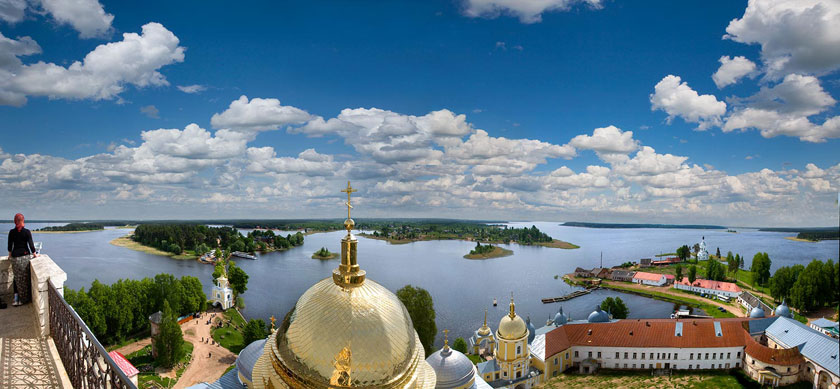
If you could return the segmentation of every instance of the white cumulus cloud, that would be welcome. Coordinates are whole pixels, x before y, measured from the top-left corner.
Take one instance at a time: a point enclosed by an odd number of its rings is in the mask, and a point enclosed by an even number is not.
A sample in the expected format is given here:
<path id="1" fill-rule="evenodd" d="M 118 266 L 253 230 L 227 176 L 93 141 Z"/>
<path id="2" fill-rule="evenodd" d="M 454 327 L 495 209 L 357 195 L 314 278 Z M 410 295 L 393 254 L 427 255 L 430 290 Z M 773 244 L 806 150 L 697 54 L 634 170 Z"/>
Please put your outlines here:
<path id="1" fill-rule="evenodd" d="M 106 13 L 98 0 L 38 0 L 43 9 L 49 13 L 56 21 L 62 24 L 68 24 L 78 31 L 81 38 L 103 37 L 109 34 L 111 30 L 111 24 L 114 18 L 112 14 Z"/>
<path id="2" fill-rule="evenodd" d="M 737 83 L 742 77 L 749 75 L 754 74 L 756 70 L 756 64 L 742 56 L 731 57 L 727 56 L 723 56 L 718 60 L 721 64 L 717 71 L 712 76 L 713 80 L 718 88 L 723 88 L 729 85 Z"/>
<path id="3" fill-rule="evenodd" d="M 169 81 L 157 70 L 166 65 L 183 61 L 185 49 L 179 45 L 179 40 L 174 34 L 159 23 L 148 23 L 142 27 L 142 34 L 124 33 L 122 41 L 99 45 L 82 60 L 74 62 L 67 67 L 41 61 L 33 64 L 17 66 L 16 73 L 7 79 L 0 78 L 0 94 L 6 95 L 5 101 L 10 101 L 15 105 L 22 105 L 26 100 L 26 96 L 45 96 L 54 98 L 103 100 L 117 98 L 125 89 L 127 83 L 139 88 L 151 86 L 167 86 Z"/>
<path id="4" fill-rule="evenodd" d="M 731 21 L 727 27 L 725 38 L 747 44 L 759 44 L 761 48 L 761 56 L 768 78 L 780 78 L 790 73 L 823 74 L 840 68 L 840 2 L 833 0 L 750 0 L 742 17 Z"/>
<path id="5" fill-rule="evenodd" d="M 602 0 L 465 0 L 464 5 L 464 14 L 469 17 L 478 17 L 493 18 L 497 17 L 501 14 L 507 14 L 513 16 L 518 17 L 522 23 L 536 23 L 542 21 L 542 14 L 546 12 L 557 11 L 565 11 L 570 9 L 573 5 L 581 3 L 593 8 L 597 9 L 602 7 Z"/>
<path id="6" fill-rule="evenodd" d="M 282 105 L 278 99 L 270 98 L 254 98 L 249 101 L 248 96 L 242 95 L 239 99 L 232 101 L 229 106 L 224 112 L 214 114 L 211 119 L 211 125 L 215 128 L 227 128 L 242 131 L 255 131 L 275 130 L 283 126 L 303 123 L 309 120 L 312 116 L 305 111 L 295 107 Z"/>
<path id="7" fill-rule="evenodd" d="M 726 111 L 726 103 L 719 101 L 712 94 L 700 95 L 678 76 L 668 75 L 656 84 L 654 93 L 650 95 L 651 110 L 661 109 L 667 113 L 669 122 L 675 117 L 681 117 L 687 122 L 698 123 L 698 130 L 704 130 L 713 125 L 720 125 L 721 117 Z"/>

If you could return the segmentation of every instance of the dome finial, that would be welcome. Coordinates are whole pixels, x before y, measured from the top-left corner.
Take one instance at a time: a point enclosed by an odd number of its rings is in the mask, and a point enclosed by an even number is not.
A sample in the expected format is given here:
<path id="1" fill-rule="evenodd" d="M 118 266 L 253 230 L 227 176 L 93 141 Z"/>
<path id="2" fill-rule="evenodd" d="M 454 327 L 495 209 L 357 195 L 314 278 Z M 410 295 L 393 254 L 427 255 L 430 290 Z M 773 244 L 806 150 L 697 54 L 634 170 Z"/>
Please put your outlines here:
<path id="1" fill-rule="evenodd" d="M 516 316 L 515 311 L 515 305 L 514 303 L 513 292 L 511 292 L 511 296 L 510 309 L 509 315 L 511 319 L 515 317 Z"/>
<path id="2" fill-rule="evenodd" d="M 485 309 L 484 319 L 484 323 L 483 326 L 487 327 L 487 309 Z"/>
<path id="3" fill-rule="evenodd" d="M 362 285 L 365 279 L 365 271 L 361 270 L 357 262 L 357 239 L 352 235 L 351 231 L 355 224 L 351 217 L 351 193 L 358 191 L 350 185 L 349 180 L 346 188 L 340 191 L 348 194 L 346 203 L 348 215 L 344 225 L 347 231 L 347 235 L 341 240 L 341 262 L 338 268 L 333 271 L 333 279 L 336 284 L 343 287 L 354 287 Z"/>

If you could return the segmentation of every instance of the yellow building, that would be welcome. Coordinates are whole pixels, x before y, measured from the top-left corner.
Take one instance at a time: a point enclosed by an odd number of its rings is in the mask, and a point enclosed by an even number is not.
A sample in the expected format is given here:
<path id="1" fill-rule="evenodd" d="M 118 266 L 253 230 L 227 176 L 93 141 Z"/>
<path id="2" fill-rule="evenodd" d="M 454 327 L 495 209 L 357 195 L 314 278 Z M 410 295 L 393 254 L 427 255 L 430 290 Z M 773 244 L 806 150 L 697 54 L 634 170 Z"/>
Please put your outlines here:
<path id="1" fill-rule="evenodd" d="M 501 319 L 496 334 L 496 347 L 493 359 L 478 364 L 477 369 L 481 377 L 491 386 L 495 388 L 505 388 L 528 389 L 542 381 L 543 371 L 532 365 L 532 356 L 529 349 L 529 336 L 532 331 L 523 319 L 515 313 L 515 301 L 511 298 L 509 314 Z"/>
<path id="2" fill-rule="evenodd" d="M 265 345 L 252 370 L 243 372 L 252 379 L 247 387 L 256 388 L 421 388 L 430 389 L 436 386 L 435 372 L 425 360 L 424 350 L 406 309 L 394 294 L 379 284 L 368 279 L 357 263 L 357 239 L 350 233 L 355 223 L 350 217 L 350 194 L 355 191 L 348 182 L 347 188 L 341 191 L 347 193 L 348 216 L 344 224 L 348 234 L 341 240 L 341 263 L 331 276 L 317 283 L 304 293 L 276 331 L 265 341 Z"/>

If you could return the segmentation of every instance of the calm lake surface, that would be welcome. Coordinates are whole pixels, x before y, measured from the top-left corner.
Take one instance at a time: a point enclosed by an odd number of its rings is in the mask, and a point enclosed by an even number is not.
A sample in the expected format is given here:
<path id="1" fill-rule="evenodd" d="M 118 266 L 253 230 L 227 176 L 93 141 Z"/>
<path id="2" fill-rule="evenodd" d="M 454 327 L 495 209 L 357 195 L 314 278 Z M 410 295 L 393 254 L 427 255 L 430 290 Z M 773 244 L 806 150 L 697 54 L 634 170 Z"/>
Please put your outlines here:
<path id="1" fill-rule="evenodd" d="M 451 329 L 453 337 L 467 337 L 482 324 L 484 310 L 488 309 L 488 324 L 495 330 L 501 317 L 507 313 L 510 293 L 514 294 L 518 314 L 531 317 L 538 329 L 560 306 L 575 319 L 583 319 L 607 296 L 621 296 L 629 307 L 631 318 L 664 318 L 672 312 L 673 304 L 632 295 L 600 290 L 564 303 L 542 304 L 540 299 L 569 293 L 573 288 L 553 276 L 572 272 L 576 267 L 591 268 L 599 265 L 601 251 L 605 267 L 673 251 L 680 245 L 697 243 L 704 235 L 711 254 L 718 246 L 724 255 L 728 251 L 747 257 L 746 269 L 756 251 L 765 251 L 770 255 L 773 271 L 777 267 L 808 263 L 812 258 L 837 260 L 840 244 L 837 240 L 814 243 L 791 241 L 783 238 L 794 234 L 738 229 L 738 234 L 715 230 L 673 229 L 601 229 L 560 226 L 556 223 L 510 223 L 516 227 L 535 225 L 553 237 L 580 245 L 581 249 L 571 250 L 513 245 L 503 246 L 514 251 L 512 256 L 487 260 L 468 260 L 461 257 L 474 247 L 474 243 L 461 241 L 430 241 L 393 246 L 383 241 L 359 237 L 359 264 L 371 279 L 394 291 L 407 284 L 423 287 L 430 292 L 434 300 L 438 330 Z M 192 261 L 177 260 L 143 253 L 111 245 L 109 241 L 130 232 L 123 229 L 107 229 L 102 231 L 67 234 L 34 234 L 35 240 L 44 242 L 43 253 L 47 254 L 69 274 L 66 286 L 76 289 L 89 286 L 94 279 L 109 284 L 121 278 L 137 279 L 163 273 L 198 276 L 208 293 L 212 286 L 212 266 Z M 322 246 L 338 252 L 344 231 L 306 235 L 304 246 L 287 251 L 264 254 L 257 260 L 236 261 L 250 276 L 243 314 L 248 318 L 268 319 L 272 315 L 282 318 L 304 292 L 317 281 L 329 277 L 339 260 L 322 261 L 310 259 L 311 254 Z M 5 244 L 10 224 L 1 224 L 0 243 Z M 30 223 L 26 226 L 33 230 L 48 224 Z M 498 307 L 491 306 L 493 298 L 498 300 Z"/>

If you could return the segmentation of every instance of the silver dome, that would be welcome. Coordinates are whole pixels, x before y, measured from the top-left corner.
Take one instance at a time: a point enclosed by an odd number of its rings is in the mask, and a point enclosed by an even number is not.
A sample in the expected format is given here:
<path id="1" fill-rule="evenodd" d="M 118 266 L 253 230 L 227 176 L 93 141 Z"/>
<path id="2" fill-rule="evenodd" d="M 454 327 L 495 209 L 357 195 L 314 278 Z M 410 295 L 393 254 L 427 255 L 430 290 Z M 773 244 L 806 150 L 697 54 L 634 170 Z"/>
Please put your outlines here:
<path id="1" fill-rule="evenodd" d="M 436 376 L 436 388 L 455 388 L 465 385 L 475 378 L 475 368 L 471 361 L 462 353 L 447 346 L 431 354 L 426 360 L 435 372 Z"/>
<path id="2" fill-rule="evenodd" d="M 262 339 L 253 342 L 240 351 L 238 358 L 237 356 L 236 365 L 240 374 L 249 381 L 252 381 L 252 375 L 253 369 L 258 359 L 263 353 L 266 339 Z"/>
<path id="3" fill-rule="evenodd" d="M 759 306 L 755 306 L 750 312 L 749 318 L 761 318 L 765 317 L 765 311 Z"/>
<path id="4" fill-rule="evenodd" d="M 777 316 L 781 316 L 790 318 L 794 318 L 789 308 L 786 303 L 787 302 L 783 300 L 782 304 L 778 306 L 775 310 L 775 315 Z"/>
<path id="5" fill-rule="evenodd" d="M 532 343 L 535 338 L 536 334 L 536 330 L 534 326 L 531 322 L 529 315 L 526 320 L 526 324 L 529 332 L 528 339 L 528 344 Z"/>
<path id="6" fill-rule="evenodd" d="M 558 326 L 566 324 L 568 321 L 568 316 L 563 313 L 563 309 L 561 305 L 558 311 L 555 315 L 553 321 L 554 325 Z"/>
<path id="7" fill-rule="evenodd" d="M 596 309 L 588 317 L 587 321 L 591 323 L 605 322 L 609 322 L 610 320 L 609 314 L 601 309 L 600 306 L 596 306 Z"/>

